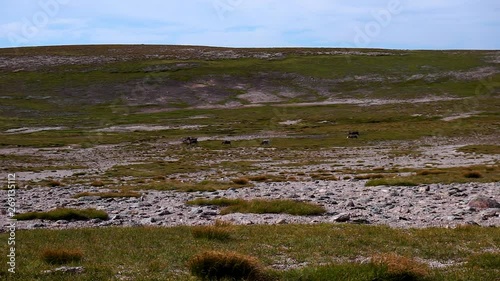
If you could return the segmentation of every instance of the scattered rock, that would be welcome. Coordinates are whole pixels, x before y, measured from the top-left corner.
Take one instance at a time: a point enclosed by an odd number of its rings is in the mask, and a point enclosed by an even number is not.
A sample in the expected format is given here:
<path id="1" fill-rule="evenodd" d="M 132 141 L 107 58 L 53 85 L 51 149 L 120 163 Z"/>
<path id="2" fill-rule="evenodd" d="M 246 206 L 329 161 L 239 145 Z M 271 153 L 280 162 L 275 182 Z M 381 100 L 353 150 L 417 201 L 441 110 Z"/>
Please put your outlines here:
<path id="1" fill-rule="evenodd" d="M 333 221 L 338 222 L 346 222 L 350 220 L 350 214 L 346 213 L 342 213 L 332 218 Z"/>
<path id="2" fill-rule="evenodd" d="M 500 202 L 499 204 L 496 200 L 483 196 L 478 196 L 470 201 L 468 204 L 468 206 L 473 208 L 480 209 L 496 208 L 500 208 Z"/>
<path id="3" fill-rule="evenodd" d="M 64 273 L 79 274 L 84 272 L 84 268 L 82 266 L 74 267 L 70 267 L 64 266 L 62 267 L 56 268 L 52 270 L 46 270 L 41 273 L 45 274 Z"/>

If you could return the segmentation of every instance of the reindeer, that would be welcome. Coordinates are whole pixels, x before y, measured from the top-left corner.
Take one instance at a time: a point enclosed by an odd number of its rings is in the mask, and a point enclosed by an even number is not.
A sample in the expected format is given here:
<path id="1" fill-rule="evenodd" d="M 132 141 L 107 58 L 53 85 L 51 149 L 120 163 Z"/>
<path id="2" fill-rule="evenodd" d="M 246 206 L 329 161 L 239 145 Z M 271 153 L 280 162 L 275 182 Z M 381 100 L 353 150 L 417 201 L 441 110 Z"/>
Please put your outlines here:
<path id="1" fill-rule="evenodd" d="M 270 145 L 270 140 L 266 139 L 261 141 L 261 145 Z"/>
<path id="2" fill-rule="evenodd" d="M 359 131 L 349 131 L 347 137 L 348 138 L 358 138 L 360 134 L 359 135 Z"/>
<path id="3" fill-rule="evenodd" d="M 229 140 L 224 140 L 220 143 L 223 145 L 231 145 L 231 141 Z"/>
<path id="4" fill-rule="evenodd" d="M 182 142 L 183 143 L 187 145 L 194 145 L 198 144 L 198 139 L 193 137 L 187 137 L 183 139 Z"/>

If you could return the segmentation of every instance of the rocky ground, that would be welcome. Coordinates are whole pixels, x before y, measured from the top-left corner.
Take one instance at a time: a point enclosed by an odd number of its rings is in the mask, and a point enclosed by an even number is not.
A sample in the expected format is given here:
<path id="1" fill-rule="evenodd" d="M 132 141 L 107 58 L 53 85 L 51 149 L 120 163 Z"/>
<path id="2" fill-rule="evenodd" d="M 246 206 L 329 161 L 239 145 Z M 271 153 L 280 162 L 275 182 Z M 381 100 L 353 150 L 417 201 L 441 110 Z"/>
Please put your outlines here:
<path id="1" fill-rule="evenodd" d="M 432 226 L 445 227 L 466 224 L 476 224 L 484 226 L 500 226 L 500 204 L 492 201 L 488 203 L 485 198 L 500 198 L 500 183 L 437 184 L 423 185 L 416 187 L 364 187 L 365 180 L 360 181 L 330 181 L 259 183 L 252 187 L 211 192 L 201 192 L 189 193 L 170 191 L 145 191 L 141 198 L 108 198 L 104 199 L 94 196 L 87 196 L 76 199 L 70 197 L 79 192 L 95 192 L 99 189 L 82 186 L 74 186 L 63 188 L 36 188 L 28 190 L 19 190 L 17 194 L 19 211 L 40 211 L 60 207 L 83 208 L 95 208 L 105 210 L 111 217 L 109 221 L 94 220 L 82 222 L 58 221 L 18 221 L 18 227 L 22 229 L 42 228 L 94 227 L 117 226 L 133 226 L 148 225 L 163 226 L 211 224 L 217 219 L 241 224 L 321 223 L 325 222 L 388 225 L 394 227 L 428 227 Z M 284 198 L 319 203 L 327 209 L 327 214 L 319 216 L 295 216 L 280 214 L 237 214 L 219 215 L 219 207 L 205 206 L 189 206 L 184 203 L 197 197 L 210 198 L 218 198 L 222 197 L 251 199 L 256 198 Z M 478 201 L 485 202 L 481 206 Z M 7 224 L 4 219 L 1 224 Z"/>
<path id="2" fill-rule="evenodd" d="M 313 172 L 319 169 L 330 170 L 338 180 L 317 180 L 299 176 L 289 181 L 267 182 L 255 182 L 253 186 L 209 192 L 188 192 L 144 190 L 141 198 L 102 198 L 95 196 L 73 198 L 77 193 L 113 191 L 105 187 L 94 187 L 87 183 L 71 183 L 57 187 L 46 187 L 36 180 L 55 178 L 63 179 L 83 170 L 89 178 L 101 178 L 108 169 L 118 164 L 142 162 L 150 157 L 140 150 L 126 150 L 121 146 L 100 146 L 92 148 L 56 148 L 52 149 L 16 148 L 3 149 L 2 153 L 35 156 L 39 154 L 49 159 L 63 158 L 69 163 L 87 164 L 89 168 L 84 169 L 17 173 L 21 185 L 27 184 L 16 191 L 17 212 L 44 211 L 60 207 L 77 208 L 94 208 L 104 210 L 110 215 L 110 220 L 72 221 L 19 221 L 17 227 L 23 229 L 154 225 L 159 226 L 192 225 L 211 224 L 217 219 L 239 224 L 319 223 L 325 222 L 373 224 L 395 227 L 445 227 L 466 224 L 476 224 L 484 226 L 500 226 L 500 206 L 496 200 L 500 199 L 500 182 L 484 183 L 425 184 L 411 187 L 401 186 L 390 187 L 386 186 L 365 187 L 366 180 L 358 180 L 347 171 L 333 170 L 331 159 L 335 159 L 335 166 L 354 169 L 389 168 L 396 166 L 409 168 L 466 166 L 498 163 L 498 155 L 473 155 L 457 152 L 457 148 L 465 144 L 460 138 L 453 143 L 435 139 L 419 142 L 421 151 L 416 155 L 388 156 L 395 143 L 370 147 L 327 149 L 311 151 L 301 151 L 295 162 L 288 160 L 271 160 L 285 155 L 274 148 L 230 148 L 219 151 L 218 159 L 206 159 L 201 163 L 255 158 L 255 166 L 261 170 L 252 172 L 256 174 L 272 171 L 276 174 L 290 174 L 294 175 Z M 198 198 L 217 198 L 222 197 L 250 199 L 254 198 L 277 199 L 290 199 L 320 204 L 327 209 L 327 213 L 320 216 L 295 216 L 280 214 L 234 214 L 220 215 L 220 208 L 212 206 L 189 206 L 186 201 Z M 229 180 L 231 176 L 212 170 L 188 173 L 180 178 L 199 181 L 218 176 L 223 180 Z M 170 151 L 182 144 L 173 143 L 167 144 L 149 143 L 147 149 L 151 155 L 158 155 L 162 151 Z M 297 161 L 309 159 L 322 160 L 317 163 L 306 165 L 292 166 Z M 1 190 L 2 206 L 7 204 L 7 190 Z M 3 211 L 0 223 L 4 225 L 8 224 L 7 213 Z M 400 148 L 416 146 L 411 142 L 398 142 Z M 202 151 L 202 148 L 193 148 L 191 152 Z"/>

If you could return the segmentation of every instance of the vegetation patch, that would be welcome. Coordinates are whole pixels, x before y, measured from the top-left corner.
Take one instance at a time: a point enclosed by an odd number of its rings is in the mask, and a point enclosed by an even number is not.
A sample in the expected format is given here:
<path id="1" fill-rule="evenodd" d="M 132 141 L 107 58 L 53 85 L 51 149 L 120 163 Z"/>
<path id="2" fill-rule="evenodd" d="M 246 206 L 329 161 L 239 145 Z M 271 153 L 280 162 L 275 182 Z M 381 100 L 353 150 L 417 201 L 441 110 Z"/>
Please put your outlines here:
<path id="1" fill-rule="evenodd" d="M 126 275 L 132 280 L 169 280 L 190 281 L 194 280 L 185 264 L 194 256 L 207 251 L 237 252 L 241 254 L 255 257 L 267 268 L 283 263 L 284 257 L 292 268 L 302 263 L 304 267 L 273 272 L 276 276 L 272 281 L 320 281 L 343 280 L 361 281 L 392 280 L 375 278 L 386 276 L 387 266 L 368 263 L 348 262 L 364 257 L 371 257 L 376 253 L 391 253 L 421 261 L 446 261 L 450 266 L 431 269 L 425 280 L 448 281 L 473 281 L 494 280 L 498 278 L 499 254 L 492 245 L 500 245 L 500 228 L 472 226 L 453 228 L 418 228 L 402 229 L 383 226 L 343 224 L 284 224 L 280 225 L 234 225 L 230 227 L 232 236 L 239 238 L 224 244 L 216 240 L 194 238 L 190 233 L 193 227 L 181 226 L 164 228 L 154 227 L 124 227 L 64 229 L 60 230 L 42 229 L 24 230 L 19 232 L 17 247 L 23 262 L 19 264 L 13 279 L 19 281 L 40 279 L 40 272 L 47 269 L 47 265 L 40 260 L 40 254 L 46 249 L 80 249 L 85 254 L 81 264 L 86 269 L 84 273 L 70 276 L 73 281 L 96 280 L 113 280 L 122 267 L 127 268 Z M 9 274 L 6 269 L 0 269 L 0 279 Z M 0 240 L 8 240 L 8 233 L 0 233 Z M 1 255 L 0 262 L 7 263 L 9 257 Z M 332 259 L 339 260 L 339 264 L 332 264 Z M 53 280 L 48 277 L 42 280 Z"/>
<path id="2" fill-rule="evenodd" d="M 498 145 L 469 145 L 458 148 L 457 151 L 467 153 L 486 154 L 500 154 L 500 146 Z"/>
<path id="3" fill-rule="evenodd" d="M 381 185 L 396 186 L 415 186 L 421 184 L 444 183 L 444 184 L 455 183 L 478 182 L 493 182 L 500 181 L 500 166 L 496 165 L 477 165 L 477 166 L 445 168 L 437 169 L 424 169 L 416 171 L 416 174 L 411 176 L 399 176 L 390 178 L 376 179 L 369 180 L 366 184 L 366 186 L 377 186 Z"/>
<path id="4" fill-rule="evenodd" d="M 209 251 L 198 254 L 188 261 L 188 267 L 193 275 L 198 277 L 203 280 L 246 280 L 251 281 L 258 280 L 262 280 L 265 274 L 262 266 L 256 258 L 240 254 L 235 252 Z"/>
<path id="5" fill-rule="evenodd" d="M 44 249 L 41 255 L 41 257 L 46 263 L 59 265 L 82 261 L 83 256 L 83 252 L 79 249 Z"/>
<path id="6" fill-rule="evenodd" d="M 188 201 L 187 204 L 194 205 L 214 205 L 226 207 L 221 210 L 221 214 L 238 213 L 253 213 L 260 214 L 269 213 L 278 214 L 282 213 L 287 214 L 303 216 L 310 215 L 320 215 L 326 212 L 325 208 L 319 205 L 307 202 L 302 202 L 291 200 L 270 200 L 256 199 L 250 200 L 236 199 L 218 198 L 216 199 L 197 199 L 192 201 Z"/>
<path id="7" fill-rule="evenodd" d="M 208 192 L 220 190 L 226 190 L 232 188 L 239 188 L 243 187 L 250 186 L 249 184 L 238 184 L 225 182 L 207 181 L 203 181 L 195 183 L 191 182 L 183 182 L 176 180 L 166 180 L 162 181 L 156 181 L 138 185 L 132 186 L 125 186 L 120 188 L 125 191 L 136 190 L 147 190 L 170 191 L 195 192 Z"/>
<path id="8" fill-rule="evenodd" d="M 16 215 L 12 218 L 19 220 L 32 220 L 36 219 L 55 220 L 80 220 L 99 219 L 106 220 L 109 218 L 108 215 L 105 211 L 93 209 L 92 208 L 86 209 L 77 209 L 63 208 L 60 208 L 45 212 L 30 212 Z"/>
<path id="9" fill-rule="evenodd" d="M 357 175 L 353 178 L 359 180 L 376 179 L 380 179 L 385 177 L 385 175 L 381 174 L 369 174 L 365 175 Z"/>
<path id="10" fill-rule="evenodd" d="M 238 178 L 232 179 L 232 182 L 239 185 L 245 185 L 249 183 L 249 179 L 242 177 Z"/>
<path id="11" fill-rule="evenodd" d="M 429 268 L 427 265 L 417 261 L 414 259 L 402 256 L 392 253 L 373 256 L 371 262 L 376 265 L 385 267 L 388 270 L 383 279 L 384 280 L 421 280 L 429 274 Z"/>
<path id="12" fill-rule="evenodd" d="M 88 196 L 97 196 L 103 198 L 111 198 L 130 197 L 140 197 L 141 195 L 140 193 L 132 191 L 122 191 L 118 192 L 94 192 L 96 193 L 91 192 L 87 192 L 79 193 L 73 196 L 73 198 L 78 198 Z"/>

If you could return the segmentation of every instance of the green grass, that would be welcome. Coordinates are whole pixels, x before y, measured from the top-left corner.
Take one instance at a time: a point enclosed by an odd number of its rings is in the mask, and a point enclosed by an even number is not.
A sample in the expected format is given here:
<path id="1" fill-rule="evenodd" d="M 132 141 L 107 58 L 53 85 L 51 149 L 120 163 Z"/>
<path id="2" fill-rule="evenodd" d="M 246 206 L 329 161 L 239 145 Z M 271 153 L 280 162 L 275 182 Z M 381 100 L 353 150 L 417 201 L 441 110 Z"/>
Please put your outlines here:
<path id="1" fill-rule="evenodd" d="M 409 176 L 398 176 L 390 178 L 372 179 L 367 182 L 365 186 L 377 186 L 381 185 L 400 186 L 415 186 L 421 184 L 444 183 L 444 184 L 451 183 L 482 182 L 495 182 L 500 181 L 499 171 L 500 173 L 500 166 L 496 165 L 476 165 L 478 166 L 460 167 L 433 169 L 427 169 L 417 170 L 415 175 Z"/>
<path id="2" fill-rule="evenodd" d="M 498 145 L 469 145 L 461 147 L 456 151 L 467 153 L 487 154 L 500 154 L 500 146 Z"/>
<path id="3" fill-rule="evenodd" d="M 108 219 L 108 214 L 104 211 L 88 208 L 90 209 L 78 209 L 62 208 L 58 208 L 53 210 L 45 212 L 29 212 L 15 215 L 13 218 L 19 220 L 32 220 L 36 219 L 53 220 L 82 220 L 97 219 L 95 218 L 106 220 Z"/>
<path id="4" fill-rule="evenodd" d="M 112 280 L 118 274 L 137 280 L 193 280 L 186 263 L 194 256 L 205 251 L 229 251 L 257 258 L 267 270 L 274 265 L 286 263 L 299 264 L 306 263 L 305 267 L 283 272 L 275 272 L 277 280 L 326 280 L 373 280 L 372 276 L 381 276 L 384 269 L 375 268 L 370 264 L 359 264 L 351 261 L 361 258 L 368 258 L 378 254 L 394 253 L 401 256 L 430 261 L 465 263 L 443 268 L 431 269 L 428 279 L 440 281 L 469 280 L 475 281 L 494 280 L 499 275 L 498 266 L 500 229 L 470 226 L 457 228 L 395 229 L 383 226 L 375 226 L 340 224 L 321 224 L 317 225 L 273 225 L 231 226 L 231 234 L 233 238 L 222 243 L 216 240 L 194 238 L 190 233 L 193 228 L 184 226 L 165 228 L 154 227 L 47 230 L 18 230 L 16 234 L 17 270 L 16 275 L 9 275 L 5 267 L 0 268 L 0 276 L 9 280 L 54 280 L 54 276 L 39 275 L 41 271 L 54 268 L 39 258 L 44 249 L 79 249 L 86 255 L 80 263 L 86 270 L 82 274 L 57 277 L 63 280 Z M 3 253 L 7 253 L 7 243 L 3 243 L 0 248 Z M 7 241 L 8 233 L 1 233 L 0 240 Z M 0 261 L 4 265 L 8 258 L 2 254 Z"/>
<path id="5" fill-rule="evenodd" d="M 221 214 L 238 213 L 251 213 L 262 214 L 269 213 L 278 214 L 282 213 L 287 214 L 304 216 L 305 215 L 321 215 L 327 211 L 322 206 L 307 202 L 302 202 L 291 200 L 264 200 L 258 199 L 248 200 L 236 199 L 218 198 L 216 199 L 196 199 L 192 201 L 188 201 L 187 204 L 194 205 L 209 205 L 226 206 L 221 210 Z"/>

